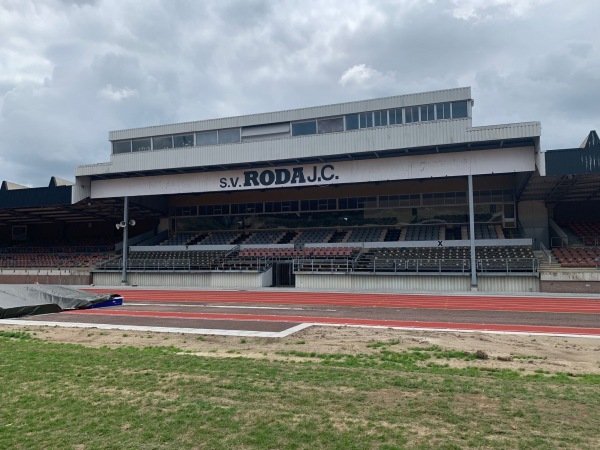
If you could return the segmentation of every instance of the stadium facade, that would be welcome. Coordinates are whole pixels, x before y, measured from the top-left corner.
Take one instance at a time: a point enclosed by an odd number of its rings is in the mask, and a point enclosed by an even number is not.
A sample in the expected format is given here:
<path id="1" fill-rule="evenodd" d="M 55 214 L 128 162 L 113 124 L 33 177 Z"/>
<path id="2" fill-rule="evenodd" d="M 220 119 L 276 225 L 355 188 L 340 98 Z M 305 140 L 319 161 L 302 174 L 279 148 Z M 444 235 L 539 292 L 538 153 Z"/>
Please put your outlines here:
<path id="1" fill-rule="evenodd" d="M 87 205 L 92 209 L 126 199 L 124 215 L 116 227 L 126 237 L 125 256 L 93 271 L 93 283 L 112 286 L 126 280 L 137 285 L 173 285 L 223 287 L 295 286 L 301 288 L 334 289 L 464 291 L 537 291 L 543 288 L 539 264 L 559 234 L 555 229 L 554 215 L 571 215 L 556 192 L 583 192 L 578 178 L 565 186 L 565 174 L 547 175 L 546 153 L 540 151 L 541 123 L 531 122 L 472 127 L 473 101 L 469 87 L 275 112 L 109 132 L 111 161 L 77 167 L 71 193 L 71 205 Z M 598 178 L 593 134 L 585 146 L 593 163 L 574 171 L 588 171 L 593 182 Z M 565 163 L 553 161 L 550 165 L 553 171 Z M 567 150 L 562 160 L 577 159 Z M 103 220 L 114 228 L 114 216 Z M 160 266 L 166 258 L 173 263 Z"/>

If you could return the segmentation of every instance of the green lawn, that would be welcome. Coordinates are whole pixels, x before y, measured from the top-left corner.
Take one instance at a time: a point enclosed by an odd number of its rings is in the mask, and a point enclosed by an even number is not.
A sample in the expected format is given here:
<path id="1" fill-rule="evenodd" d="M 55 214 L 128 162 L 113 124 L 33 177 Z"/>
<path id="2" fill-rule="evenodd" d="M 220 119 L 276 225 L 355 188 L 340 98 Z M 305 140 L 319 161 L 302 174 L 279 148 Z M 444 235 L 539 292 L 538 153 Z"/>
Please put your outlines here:
<path id="1" fill-rule="evenodd" d="M 466 448 L 600 448 L 600 375 L 575 375 L 543 372 L 527 375 L 519 371 L 476 368 L 477 355 L 445 350 L 437 346 L 395 351 L 393 342 L 370 344 L 378 353 L 351 355 L 322 355 L 290 349 L 291 361 L 226 357 L 203 357 L 186 354 L 173 347 L 124 348 L 112 349 L 48 343 L 24 333 L 0 332 L 0 449 L 185 449 L 200 448 L 265 449 Z M 470 367 L 462 369 L 448 367 L 443 361 L 454 358 L 464 359 Z"/>

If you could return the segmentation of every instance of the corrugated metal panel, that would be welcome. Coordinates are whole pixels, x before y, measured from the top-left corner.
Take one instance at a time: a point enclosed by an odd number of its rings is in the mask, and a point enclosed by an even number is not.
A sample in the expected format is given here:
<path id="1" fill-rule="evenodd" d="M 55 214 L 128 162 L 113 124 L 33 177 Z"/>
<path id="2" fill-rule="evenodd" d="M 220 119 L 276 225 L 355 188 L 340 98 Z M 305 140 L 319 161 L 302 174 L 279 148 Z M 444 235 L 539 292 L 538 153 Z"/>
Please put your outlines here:
<path id="1" fill-rule="evenodd" d="M 372 291 L 376 292 L 389 291 L 424 291 L 447 292 L 462 292 L 470 290 L 470 278 L 466 276 L 412 276 L 358 275 L 296 274 L 296 287 L 304 289 L 330 289 L 350 291 Z"/>
<path id="2" fill-rule="evenodd" d="M 487 292 L 539 292 L 539 278 L 534 276 L 478 276 L 478 287 L 480 291 Z"/>
<path id="3" fill-rule="evenodd" d="M 276 112 L 247 115 L 243 116 L 173 124 L 114 131 L 109 133 L 109 141 L 161 135 L 192 132 L 263 124 L 332 116 L 353 113 L 400 107 L 471 99 L 471 89 L 468 87 L 388 97 L 338 104 L 313 107 Z"/>
<path id="4" fill-rule="evenodd" d="M 393 291 L 467 292 L 471 290 L 469 276 L 411 276 L 324 274 L 309 274 L 297 273 L 296 278 L 296 287 L 303 289 L 330 289 L 346 291 L 372 291 L 376 292 Z M 221 288 L 256 288 L 269 286 L 273 275 L 269 271 L 264 273 L 227 272 L 192 273 L 168 273 L 132 272 L 128 274 L 128 283 L 140 286 L 204 287 Z M 478 276 L 478 290 L 482 292 L 539 292 L 539 278 L 532 276 Z M 114 272 L 110 273 L 98 272 L 93 274 L 93 281 L 96 286 L 119 286 L 121 281 L 121 273 Z"/>
<path id="5" fill-rule="evenodd" d="M 523 123 L 518 123 L 498 125 L 479 127 L 474 127 L 468 130 L 464 138 L 466 141 L 483 141 L 533 137 L 537 137 L 541 136 L 541 126 L 540 122 L 525 122 Z"/>
<path id="6" fill-rule="evenodd" d="M 581 148 L 561 150 L 556 150 L 545 152 L 546 168 L 548 176 L 555 176 L 589 174 L 595 174 L 600 173 L 600 146 L 581 149 Z"/>
<path id="7" fill-rule="evenodd" d="M 329 134 L 213 146 L 195 147 L 113 155 L 111 165 L 80 166 L 76 171 L 77 176 L 138 171 L 146 171 L 173 168 L 198 167 L 231 164 L 237 164 L 284 159 L 339 155 L 360 152 L 379 151 L 485 141 L 525 138 L 539 136 L 539 123 L 515 124 L 498 127 L 486 127 L 474 130 L 470 128 L 470 118 L 435 122 L 425 122 Z"/>

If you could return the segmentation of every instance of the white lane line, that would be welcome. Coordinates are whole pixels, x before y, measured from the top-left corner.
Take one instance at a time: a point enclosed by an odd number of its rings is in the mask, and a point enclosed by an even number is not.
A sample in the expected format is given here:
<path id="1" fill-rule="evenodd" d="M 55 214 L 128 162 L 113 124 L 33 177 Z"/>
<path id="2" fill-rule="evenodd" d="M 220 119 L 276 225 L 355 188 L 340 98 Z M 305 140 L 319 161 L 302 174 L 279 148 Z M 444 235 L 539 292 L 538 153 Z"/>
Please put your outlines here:
<path id="1" fill-rule="evenodd" d="M 270 332 L 246 330 L 201 329 L 182 328 L 172 327 L 160 327 L 125 325 L 86 323 L 38 321 L 3 319 L 0 324 L 38 326 L 48 326 L 74 328 L 92 328 L 108 330 L 136 331 L 145 332 L 177 333 L 184 334 L 211 335 L 229 336 L 250 337 L 271 337 L 276 338 L 285 337 L 304 328 L 311 326 L 310 324 L 302 324 L 280 332 Z"/>
<path id="2" fill-rule="evenodd" d="M 259 306 L 216 305 L 200 304 L 195 304 L 191 305 L 187 304 L 178 304 L 174 305 L 173 303 L 162 304 L 158 303 L 149 303 L 125 302 L 123 306 L 153 306 L 172 307 L 172 306 L 193 308 L 197 307 L 210 308 L 235 309 L 247 309 L 270 310 L 284 310 L 307 311 L 319 311 L 336 312 L 338 309 L 321 309 L 297 307 L 281 307 Z"/>
<path id="3" fill-rule="evenodd" d="M 250 337 L 265 337 L 280 338 L 285 337 L 307 328 L 315 326 L 368 328 L 373 329 L 390 329 L 404 331 L 454 332 L 455 333 L 473 333 L 507 335 L 563 337 L 600 339 L 600 335 L 535 332 L 482 330 L 474 329 L 433 328 L 421 327 L 398 327 L 375 325 L 362 325 L 315 323 L 305 322 L 279 332 L 250 331 L 246 330 L 201 329 L 191 328 L 163 327 L 86 323 L 40 321 L 2 319 L 0 325 L 4 324 L 13 325 L 48 326 L 74 328 L 95 328 L 99 329 L 133 331 L 189 334 L 231 336 Z"/>

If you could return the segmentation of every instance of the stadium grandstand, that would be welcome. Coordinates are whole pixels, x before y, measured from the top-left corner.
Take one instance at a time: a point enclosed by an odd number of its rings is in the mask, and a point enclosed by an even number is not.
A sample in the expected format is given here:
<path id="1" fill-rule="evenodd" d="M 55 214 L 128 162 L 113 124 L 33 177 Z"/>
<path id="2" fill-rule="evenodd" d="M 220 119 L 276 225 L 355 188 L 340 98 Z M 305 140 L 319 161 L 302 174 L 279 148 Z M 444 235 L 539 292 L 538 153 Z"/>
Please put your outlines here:
<path id="1" fill-rule="evenodd" d="M 308 289 L 523 292 L 600 292 L 600 141 L 593 130 L 579 148 L 543 151 L 540 147 L 540 122 L 472 126 L 473 101 L 469 87 L 276 112 L 109 132 L 110 161 L 76 167 L 74 184 L 52 177 L 48 188 L 28 188 L 5 180 L 0 191 L 0 280 L 5 283 L 38 283 L 245 288 L 276 286 Z"/>

